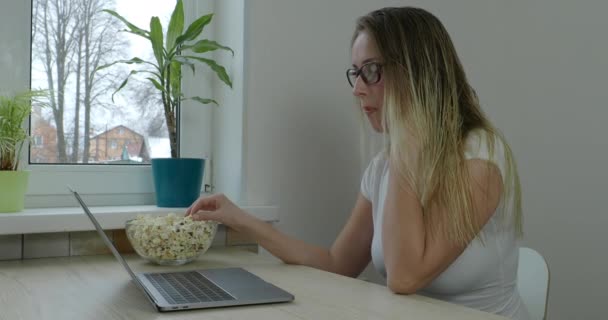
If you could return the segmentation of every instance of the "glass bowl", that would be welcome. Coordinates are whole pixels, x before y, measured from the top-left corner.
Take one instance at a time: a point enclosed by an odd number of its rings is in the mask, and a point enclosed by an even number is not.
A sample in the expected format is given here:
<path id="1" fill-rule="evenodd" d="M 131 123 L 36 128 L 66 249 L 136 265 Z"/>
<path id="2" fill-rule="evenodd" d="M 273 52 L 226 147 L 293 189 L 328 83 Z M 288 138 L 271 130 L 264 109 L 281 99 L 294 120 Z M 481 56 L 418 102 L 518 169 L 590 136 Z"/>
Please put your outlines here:
<path id="1" fill-rule="evenodd" d="M 160 265 L 182 265 L 191 262 L 207 251 L 211 245 L 217 231 L 217 222 L 209 221 L 194 221 L 190 217 L 178 216 L 174 214 L 156 217 L 147 215 L 141 215 L 134 219 L 127 221 L 125 227 L 125 231 L 130 244 L 138 255 L 147 260 Z"/>

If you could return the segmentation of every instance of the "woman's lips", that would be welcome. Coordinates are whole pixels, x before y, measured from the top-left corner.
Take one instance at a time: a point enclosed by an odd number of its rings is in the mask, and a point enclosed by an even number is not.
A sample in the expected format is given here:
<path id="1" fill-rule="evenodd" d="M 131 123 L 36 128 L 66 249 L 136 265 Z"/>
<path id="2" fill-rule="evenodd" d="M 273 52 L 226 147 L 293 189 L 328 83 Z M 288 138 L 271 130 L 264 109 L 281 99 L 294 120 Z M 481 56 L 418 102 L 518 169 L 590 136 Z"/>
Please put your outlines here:
<path id="1" fill-rule="evenodd" d="M 377 111 L 377 108 L 376 108 L 369 106 L 365 106 L 362 108 L 365 113 L 369 115 L 370 114 L 371 114 Z"/>

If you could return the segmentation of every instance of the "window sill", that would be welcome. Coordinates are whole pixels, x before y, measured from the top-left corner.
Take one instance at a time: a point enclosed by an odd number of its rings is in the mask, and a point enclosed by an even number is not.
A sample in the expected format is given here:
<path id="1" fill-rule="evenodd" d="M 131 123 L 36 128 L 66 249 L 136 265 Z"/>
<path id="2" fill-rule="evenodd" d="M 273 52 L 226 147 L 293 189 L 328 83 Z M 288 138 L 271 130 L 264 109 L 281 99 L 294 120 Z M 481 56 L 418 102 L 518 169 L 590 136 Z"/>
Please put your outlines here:
<path id="1" fill-rule="evenodd" d="M 95 230 L 93 225 L 80 207 L 71 207 L 67 208 L 48 208 L 26 209 L 24 211 L 15 213 L 0 213 L 0 235 L 81 231 L 86 231 Z M 185 208 L 161 208 L 151 205 L 146 205 L 142 206 L 108 206 L 90 207 L 91 212 L 95 215 L 103 229 L 107 230 L 118 229 L 123 229 L 126 221 L 135 217 L 140 214 L 161 215 L 167 214 L 171 212 L 178 214 L 185 212 Z M 243 209 L 260 219 L 270 222 L 278 221 L 278 208 L 275 206 L 244 206 Z"/>

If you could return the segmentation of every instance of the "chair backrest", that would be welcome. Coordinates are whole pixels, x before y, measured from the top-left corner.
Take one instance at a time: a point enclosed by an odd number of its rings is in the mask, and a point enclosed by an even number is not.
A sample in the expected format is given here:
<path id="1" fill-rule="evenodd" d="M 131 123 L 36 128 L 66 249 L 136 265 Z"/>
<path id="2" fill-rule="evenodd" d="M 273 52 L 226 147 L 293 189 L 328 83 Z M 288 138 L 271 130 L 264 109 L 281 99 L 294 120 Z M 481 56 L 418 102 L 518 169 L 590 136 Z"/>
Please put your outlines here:
<path id="1" fill-rule="evenodd" d="M 541 320 L 545 319 L 546 315 L 549 286 L 549 269 L 545 260 L 542 255 L 533 249 L 525 247 L 521 247 L 519 251 L 518 278 L 517 283 L 519 292 L 528 310 L 531 320 Z"/>

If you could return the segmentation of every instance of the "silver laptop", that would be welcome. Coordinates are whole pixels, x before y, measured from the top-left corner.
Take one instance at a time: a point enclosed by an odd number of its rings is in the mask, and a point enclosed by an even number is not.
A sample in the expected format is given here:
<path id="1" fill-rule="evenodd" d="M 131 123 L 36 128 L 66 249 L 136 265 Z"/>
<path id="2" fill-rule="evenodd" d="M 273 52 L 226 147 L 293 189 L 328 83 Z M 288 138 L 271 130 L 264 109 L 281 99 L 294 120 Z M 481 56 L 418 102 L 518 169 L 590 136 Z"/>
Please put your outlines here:
<path id="1" fill-rule="evenodd" d="M 251 273 L 241 268 L 206 269 L 180 272 L 160 273 L 134 273 L 108 237 L 77 192 L 68 187 L 82 207 L 106 245 L 117 259 L 124 267 L 139 288 L 158 311 L 170 311 L 243 305 L 287 302 L 295 300 L 293 295 L 265 281 Z"/>

